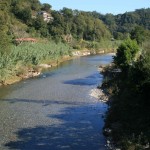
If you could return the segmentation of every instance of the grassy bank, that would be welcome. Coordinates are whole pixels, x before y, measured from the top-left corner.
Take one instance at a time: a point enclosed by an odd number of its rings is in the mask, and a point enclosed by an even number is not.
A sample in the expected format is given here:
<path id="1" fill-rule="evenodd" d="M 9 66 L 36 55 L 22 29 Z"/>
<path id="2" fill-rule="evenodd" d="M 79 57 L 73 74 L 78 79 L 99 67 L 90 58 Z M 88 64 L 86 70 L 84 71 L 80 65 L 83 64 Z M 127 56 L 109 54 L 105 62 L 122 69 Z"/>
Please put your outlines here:
<path id="1" fill-rule="evenodd" d="M 55 44 L 57 43 L 51 42 L 44 42 L 40 43 L 23 43 L 17 46 L 12 45 L 11 52 L 0 55 L 0 82 L 4 85 L 6 81 L 13 80 L 19 80 L 19 78 L 25 74 L 30 70 L 33 69 L 36 71 L 38 65 L 42 63 L 48 63 L 55 62 L 62 58 L 65 55 L 71 55 L 71 49 L 68 45 L 61 43 Z"/>
<path id="2" fill-rule="evenodd" d="M 73 43 L 66 43 L 66 44 L 61 42 L 56 44 L 56 43 L 52 41 L 42 40 L 37 43 L 22 43 L 19 45 L 12 45 L 11 50 L 9 53 L 0 54 L 0 85 L 5 84 L 3 85 L 11 84 L 15 82 L 19 81 L 25 78 L 29 78 L 30 77 L 39 75 L 40 72 L 42 67 L 38 67 L 42 64 L 46 64 L 50 66 L 55 66 L 62 62 L 71 58 L 70 56 L 72 56 L 74 51 L 80 51 L 76 54 L 79 56 L 92 54 L 103 53 L 114 52 L 117 46 L 120 42 L 121 41 L 113 41 L 103 40 L 100 42 L 80 41 Z M 75 46 L 76 43 L 76 48 Z"/>

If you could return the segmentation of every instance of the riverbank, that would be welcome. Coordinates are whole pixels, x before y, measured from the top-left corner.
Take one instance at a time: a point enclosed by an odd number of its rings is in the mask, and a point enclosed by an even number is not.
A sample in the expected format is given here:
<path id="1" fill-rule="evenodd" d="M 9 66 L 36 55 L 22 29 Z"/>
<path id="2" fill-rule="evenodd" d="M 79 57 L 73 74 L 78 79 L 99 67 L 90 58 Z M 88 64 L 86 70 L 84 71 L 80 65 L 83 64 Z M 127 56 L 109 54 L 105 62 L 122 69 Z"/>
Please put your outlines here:
<path id="1" fill-rule="evenodd" d="M 150 97 L 149 93 L 150 85 L 149 79 L 150 71 L 150 66 L 149 68 L 150 60 L 150 55 L 149 51 L 144 51 L 137 57 L 137 55 L 132 56 L 132 64 L 127 64 L 128 59 L 126 52 L 128 48 L 122 49 L 126 44 L 128 47 L 133 46 L 132 52 L 128 51 L 128 54 L 133 54 L 133 51 L 136 51 L 138 55 L 138 51 L 136 45 L 132 46 L 132 41 L 125 41 L 118 49 L 116 57 L 114 59 L 114 63 L 115 61 L 114 67 L 107 68 L 105 72 L 104 72 L 106 80 L 103 85 L 107 90 L 111 90 L 111 100 L 109 100 L 107 114 L 106 112 L 105 119 L 104 133 L 108 139 L 108 145 L 111 149 L 132 150 L 130 149 L 137 150 L 146 150 L 150 149 L 150 135 L 149 133 L 150 129 L 150 125 L 149 127 L 150 122 L 149 118 L 150 114 L 149 112 L 150 108 L 149 102 L 147 98 Z"/>
<path id="2" fill-rule="evenodd" d="M 43 69 L 46 69 L 58 66 L 60 64 L 65 61 L 72 59 L 76 59 L 75 58 L 84 56 L 100 54 L 105 54 L 108 50 L 106 52 L 106 50 L 102 50 L 102 49 L 98 51 L 85 49 L 83 50 L 78 50 L 74 51 L 69 55 L 65 55 L 61 57 L 56 60 L 48 61 L 46 61 L 46 63 L 39 64 L 35 66 L 25 67 L 20 71 L 18 68 L 18 73 L 19 71 L 22 72 L 15 75 L 11 76 L 5 80 L 4 80 L 0 82 L 0 86 L 4 86 L 13 84 L 22 80 L 24 80 L 30 78 L 36 77 L 40 75 Z M 115 50 L 109 50 L 113 52 Z"/>
<path id="3" fill-rule="evenodd" d="M 0 86 L 3 86 L 4 84 L 4 86 L 13 84 L 22 80 L 24 80 L 30 78 L 36 77 L 40 75 L 43 69 L 46 69 L 51 68 L 57 66 L 61 63 L 68 60 L 72 59 L 74 57 L 72 57 L 68 55 L 67 55 L 65 56 L 64 56 L 57 60 L 50 61 L 49 63 L 44 63 L 43 65 L 43 63 L 33 67 L 28 68 L 26 67 L 23 72 L 22 74 L 17 74 L 19 75 L 12 76 L 4 81 L 3 80 L 0 84 Z"/>
<path id="4" fill-rule="evenodd" d="M 95 89 L 92 91 L 94 96 L 98 95 L 97 96 L 98 100 L 99 100 L 104 103 L 106 103 L 108 107 L 112 100 L 112 97 L 114 88 L 112 82 L 111 84 L 111 79 L 115 77 L 118 73 L 119 72 L 121 71 L 117 69 L 117 71 L 114 67 L 114 64 L 112 63 L 108 65 L 100 65 L 98 69 L 103 76 L 103 80 L 101 84 L 101 85 L 98 86 L 97 89 Z M 107 140 L 106 141 L 106 145 L 104 145 L 108 148 L 106 149 L 121 150 L 116 144 L 116 142 L 114 142 L 112 138 L 112 134 L 113 130 L 106 125 L 106 122 L 103 129 L 103 133 Z M 102 117 L 106 118 L 106 114 Z M 116 54 L 112 54 L 110 55 L 114 55 Z"/>
<path id="5" fill-rule="evenodd" d="M 101 84 L 97 86 L 97 88 L 91 90 L 90 94 L 93 98 L 94 97 L 100 101 L 106 103 L 109 101 L 112 93 L 112 87 L 109 88 L 106 86 L 108 81 L 110 80 L 112 75 L 113 75 L 117 72 L 120 71 L 115 69 L 114 70 L 113 63 L 110 64 L 100 65 L 99 64 L 98 71 L 101 72 L 99 73 L 103 75 L 103 80 Z M 112 56 L 115 56 L 115 53 L 108 53 Z"/>

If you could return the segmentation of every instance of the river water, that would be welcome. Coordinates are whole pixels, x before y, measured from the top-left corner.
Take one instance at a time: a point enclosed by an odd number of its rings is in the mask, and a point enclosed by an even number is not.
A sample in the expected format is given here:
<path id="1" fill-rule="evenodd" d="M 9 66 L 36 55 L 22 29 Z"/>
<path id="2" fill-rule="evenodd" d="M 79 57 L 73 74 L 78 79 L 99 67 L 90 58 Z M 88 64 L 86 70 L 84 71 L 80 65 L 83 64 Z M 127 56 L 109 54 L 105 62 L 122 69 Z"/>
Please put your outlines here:
<path id="1" fill-rule="evenodd" d="M 68 61 L 63 63 L 58 67 L 46 71 L 37 78 L 25 80 L 10 86 L 0 88 L 0 150 L 71 150 L 105 150 L 106 140 L 102 133 L 102 129 L 104 124 L 102 117 L 107 109 L 107 105 L 90 96 L 90 91 L 102 82 L 102 75 L 96 70 L 100 64 L 109 64 L 112 60 L 112 55 L 98 55 L 94 56 L 83 57 Z"/>

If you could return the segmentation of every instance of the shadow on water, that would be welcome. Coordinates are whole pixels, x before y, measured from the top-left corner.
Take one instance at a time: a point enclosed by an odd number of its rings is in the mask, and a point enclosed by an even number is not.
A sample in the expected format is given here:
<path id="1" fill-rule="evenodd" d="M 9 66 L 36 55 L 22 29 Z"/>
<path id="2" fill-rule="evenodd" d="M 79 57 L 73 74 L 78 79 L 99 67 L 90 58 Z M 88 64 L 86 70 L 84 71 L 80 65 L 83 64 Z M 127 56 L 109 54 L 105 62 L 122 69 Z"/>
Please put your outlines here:
<path id="1" fill-rule="evenodd" d="M 22 150 L 68 150 L 66 149 L 73 150 L 104 150 L 106 149 L 104 145 L 105 144 L 105 140 L 102 134 L 103 120 L 101 117 L 105 110 L 104 106 L 100 105 L 86 104 L 77 103 L 76 105 L 70 103 L 70 105 L 68 105 L 57 114 L 48 114 L 45 116 L 46 118 L 59 120 L 61 123 L 57 124 L 59 123 L 48 125 L 38 126 L 31 128 L 25 128 L 21 129 L 16 132 L 15 133 L 17 137 L 18 140 L 14 141 L 10 141 L 4 145 L 9 149 Z M 30 101 L 31 103 L 35 100 L 32 101 L 28 100 L 13 100 L 15 101 L 10 100 L 6 100 L 7 102 L 11 101 L 15 103 L 19 102 L 23 102 Z M 61 105 L 63 103 L 61 102 L 56 102 Z M 39 101 L 39 103 L 43 104 L 43 101 Z M 55 100 L 50 103 L 55 103 Z M 48 104 L 48 99 L 47 102 Z"/>
<path id="2" fill-rule="evenodd" d="M 66 105 L 81 105 L 85 104 L 85 102 L 81 102 L 77 101 L 76 103 L 76 101 L 72 102 L 68 101 L 65 101 L 61 100 L 63 101 L 57 100 L 59 101 L 55 100 L 43 100 L 45 99 L 41 100 L 36 100 L 22 99 L 2 99 L 1 101 L 9 102 L 11 104 L 18 103 L 19 102 L 24 103 L 28 103 L 41 104 L 42 106 L 46 106 L 55 104 Z M 86 104 L 88 103 L 87 101 Z"/>
<path id="3" fill-rule="evenodd" d="M 88 76 L 84 78 L 80 78 L 72 80 L 65 81 L 62 83 L 66 84 L 77 85 L 84 86 L 88 86 L 97 85 L 101 80 L 102 82 L 102 78 L 103 78 L 101 74 L 97 73 L 94 74 L 89 76 Z"/>

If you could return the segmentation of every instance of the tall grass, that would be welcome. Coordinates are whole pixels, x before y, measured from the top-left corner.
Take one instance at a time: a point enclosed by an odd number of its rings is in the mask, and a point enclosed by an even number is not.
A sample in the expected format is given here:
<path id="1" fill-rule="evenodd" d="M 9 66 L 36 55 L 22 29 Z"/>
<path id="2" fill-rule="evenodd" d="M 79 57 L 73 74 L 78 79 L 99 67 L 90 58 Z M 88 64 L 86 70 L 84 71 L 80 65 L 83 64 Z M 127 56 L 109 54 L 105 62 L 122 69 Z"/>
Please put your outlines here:
<path id="1" fill-rule="evenodd" d="M 10 53 L 9 54 L 5 54 L 1 55 L 0 53 L 0 81 L 2 81 L 15 74 L 16 74 L 21 67 L 30 66 L 35 66 L 41 63 L 45 60 L 49 61 L 56 60 L 63 56 L 64 55 L 70 55 L 71 53 L 71 48 L 67 45 L 63 43 L 59 43 L 57 44 L 53 42 L 49 42 L 45 43 L 23 43 L 17 46 L 13 45 Z"/>

